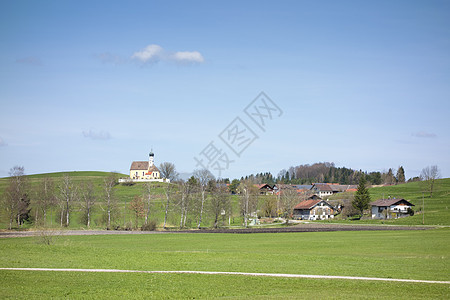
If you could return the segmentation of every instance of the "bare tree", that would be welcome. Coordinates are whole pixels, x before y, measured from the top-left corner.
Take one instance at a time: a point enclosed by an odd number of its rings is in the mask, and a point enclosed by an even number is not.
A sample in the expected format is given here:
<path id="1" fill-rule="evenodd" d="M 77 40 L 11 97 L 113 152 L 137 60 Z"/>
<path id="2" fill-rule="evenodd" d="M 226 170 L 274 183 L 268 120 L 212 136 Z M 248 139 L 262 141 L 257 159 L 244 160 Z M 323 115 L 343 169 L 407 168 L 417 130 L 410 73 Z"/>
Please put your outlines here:
<path id="1" fill-rule="evenodd" d="M 165 211 L 164 223 L 163 228 L 165 229 L 166 227 L 169 208 L 170 202 L 170 197 L 172 182 L 173 181 L 178 177 L 178 173 L 176 171 L 175 165 L 172 163 L 168 162 L 165 162 L 161 163 L 159 168 L 161 173 L 161 176 L 167 180 L 165 191 L 166 198 Z"/>
<path id="2" fill-rule="evenodd" d="M 240 193 L 241 197 L 240 204 L 241 202 L 241 211 L 244 218 L 244 226 L 248 228 L 248 223 L 251 213 L 256 210 L 257 202 L 257 197 L 258 193 L 257 189 L 254 184 L 251 180 L 241 180 L 241 182 L 238 189 Z"/>
<path id="3" fill-rule="evenodd" d="M 201 169 L 199 170 L 195 170 L 194 172 L 194 176 L 197 180 L 199 184 L 199 187 L 201 195 L 200 211 L 199 216 L 197 227 L 199 230 L 202 222 L 202 218 L 204 210 L 204 206 L 206 199 L 206 192 L 207 186 L 209 181 L 214 179 L 213 175 L 209 170 L 205 169 Z"/>
<path id="4" fill-rule="evenodd" d="M 56 203 L 55 191 L 54 182 L 52 178 L 48 177 L 43 177 L 38 186 L 36 194 L 34 201 L 36 212 L 36 223 L 38 223 L 38 212 L 42 210 L 43 218 L 43 225 L 45 226 L 47 218 L 47 211 L 53 207 Z"/>
<path id="5" fill-rule="evenodd" d="M 189 212 L 192 197 L 196 190 L 198 183 L 197 185 L 197 181 L 193 176 L 187 181 L 183 181 L 181 180 L 178 182 L 180 194 L 180 199 L 179 204 L 181 216 L 180 217 L 180 228 L 186 227 L 185 226 L 188 212 Z"/>
<path id="6" fill-rule="evenodd" d="M 133 199 L 130 204 L 130 207 L 133 212 L 134 212 L 135 216 L 135 227 L 137 230 L 139 223 L 139 219 L 143 216 L 145 215 L 145 209 L 144 202 L 141 196 L 135 195 Z"/>
<path id="7" fill-rule="evenodd" d="M 70 220 L 70 212 L 72 208 L 72 204 L 77 198 L 77 189 L 73 182 L 68 174 L 64 174 L 63 178 L 59 185 L 59 199 L 61 207 L 61 227 L 63 224 L 63 217 L 65 213 L 65 226 L 69 226 Z"/>
<path id="8" fill-rule="evenodd" d="M 265 197 L 262 210 L 263 210 L 264 216 L 268 217 L 272 217 L 276 216 L 277 212 L 277 196 L 276 196 L 270 195 L 272 196 L 267 196 Z"/>
<path id="9" fill-rule="evenodd" d="M 288 220 L 292 217 L 293 211 L 293 207 L 300 202 L 300 197 L 298 194 L 296 189 L 289 186 L 284 186 L 284 187 L 280 189 L 280 197 L 282 209 L 284 217 Z"/>
<path id="10" fill-rule="evenodd" d="M 84 216 L 83 214 L 83 218 L 86 223 L 87 227 L 90 228 L 91 218 L 92 212 L 96 201 L 96 197 L 94 192 L 94 188 L 92 182 L 84 182 L 81 187 L 81 191 L 80 192 L 82 200 L 81 207 L 82 205 Z"/>
<path id="11" fill-rule="evenodd" d="M 422 169 L 420 176 L 422 180 L 426 190 L 430 192 L 430 198 L 432 198 L 432 196 L 434 189 L 435 185 L 435 181 L 440 178 L 440 173 L 439 169 L 437 165 L 432 165 L 434 166 L 426 166 L 428 167 Z"/>
<path id="12" fill-rule="evenodd" d="M 210 180 L 208 186 L 208 191 L 210 195 L 209 199 L 210 209 L 214 219 L 213 227 L 218 229 L 219 222 L 219 218 L 221 215 L 225 215 L 230 212 L 231 208 L 231 201 L 229 192 L 227 186 L 222 182 L 217 182 L 214 180 Z"/>
<path id="13" fill-rule="evenodd" d="M 116 173 L 112 172 L 105 178 L 104 179 L 103 184 L 104 198 L 106 203 L 107 223 L 107 228 L 111 228 L 111 223 L 112 215 L 116 207 L 116 199 L 114 193 L 114 187 L 117 183 L 117 177 Z"/>
<path id="14" fill-rule="evenodd" d="M 10 174 L 9 182 L 8 186 L 5 192 L 4 197 L 5 206 L 9 219 L 9 229 L 12 229 L 12 224 L 15 219 L 17 220 L 17 225 L 20 226 L 23 219 L 25 218 L 29 211 L 29 200 L 27 194 L 28 185 L 27 184 L 27 180 L 24 174 L 24 167 L 19 166 L 15 166 L 10 169 L 9 176 Z"/>

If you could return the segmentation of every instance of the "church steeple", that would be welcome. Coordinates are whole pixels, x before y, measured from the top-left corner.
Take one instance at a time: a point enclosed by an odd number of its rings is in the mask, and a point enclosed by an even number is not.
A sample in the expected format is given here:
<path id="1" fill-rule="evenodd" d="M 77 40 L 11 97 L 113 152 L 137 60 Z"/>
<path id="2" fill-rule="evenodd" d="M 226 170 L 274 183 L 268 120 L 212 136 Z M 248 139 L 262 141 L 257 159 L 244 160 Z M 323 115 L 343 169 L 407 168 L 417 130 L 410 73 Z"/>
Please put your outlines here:
<path id="1" fill-rule="evenodd" d="M 151 150 L 149 154 L 149 168 L 151 168 L 154 164 L 154 154 L 152 150 Z"/>

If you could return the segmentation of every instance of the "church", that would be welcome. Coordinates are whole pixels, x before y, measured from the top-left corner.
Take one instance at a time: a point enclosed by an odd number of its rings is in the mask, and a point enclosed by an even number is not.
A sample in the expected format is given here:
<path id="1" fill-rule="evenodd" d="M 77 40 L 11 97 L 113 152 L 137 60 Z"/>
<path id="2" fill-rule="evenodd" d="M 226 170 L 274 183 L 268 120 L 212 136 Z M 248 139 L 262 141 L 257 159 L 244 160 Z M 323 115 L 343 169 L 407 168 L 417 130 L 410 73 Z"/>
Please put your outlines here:
<path id="1" fill-rule="evenodd" d="M 155 166 L 154 161 L 154 154 L 152 150 L 149 154 L 149 161 L 133 161 L 130 168 L 130 179 L 134 181 L 138 181 L 151 182 L 153 181 L 158 182 L 162 182 L 166 180 L 161 179 L 161 175 L 159 169 Z"/>

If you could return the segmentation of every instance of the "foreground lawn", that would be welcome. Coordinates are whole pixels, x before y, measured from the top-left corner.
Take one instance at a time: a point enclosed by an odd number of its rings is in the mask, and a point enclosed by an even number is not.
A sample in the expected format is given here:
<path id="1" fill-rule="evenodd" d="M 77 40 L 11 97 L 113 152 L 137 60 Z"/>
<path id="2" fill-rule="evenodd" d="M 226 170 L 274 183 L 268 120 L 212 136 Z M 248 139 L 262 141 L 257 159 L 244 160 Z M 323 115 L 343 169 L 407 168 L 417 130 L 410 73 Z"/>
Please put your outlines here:
<path id="1" fill-rule="evenodd" d="M 424 231 L 381 231 L 256 234 L 165 234 L 98 236 L 67 236 L 54 238 L 54 245 L 47 246 L 40 243 L 38 238 L 13 238 L 0 240 L 0 267 L 81 268 L 148 270 L 186 270 L 256 272 L 355 276 L 449 281 L 450 277 L 450 228 Z M 161 274 L 125 274 L 0 271 L 0 295 L 33 298 L 48 296 L 123 298 L 128 297 L 178 298 L 182 297 L 197 298 L 232 297 L 245 298 L 251 295 L 281 298 L 315 297 L 342 298 L 449 298 L 450 288 L 448 284 L 420 284 L 341 280 L 259 278 L 225 275 Z"/>
<path id="2" fill-rule="evenodd" d="M 4 298 L 15 297 L 34 299 L 51 298 L 82 298 L 123 299 L 136 298 L 159 299 L 211 299 L 215 298 L 242 299 L 254 298 L 261 299 L 299 299 L 303 298 L 316 299 L 448 299 L 449 293 L 449 285 L 437 284 L 423 284 L 380 282 L 366 282 L 346 280 L 326 280 L 252 277 L 219 275 L 169 274 L 151 274 L 79 273 L 11 271 L 1 271 L 1 278 L 0 293 Z"/>

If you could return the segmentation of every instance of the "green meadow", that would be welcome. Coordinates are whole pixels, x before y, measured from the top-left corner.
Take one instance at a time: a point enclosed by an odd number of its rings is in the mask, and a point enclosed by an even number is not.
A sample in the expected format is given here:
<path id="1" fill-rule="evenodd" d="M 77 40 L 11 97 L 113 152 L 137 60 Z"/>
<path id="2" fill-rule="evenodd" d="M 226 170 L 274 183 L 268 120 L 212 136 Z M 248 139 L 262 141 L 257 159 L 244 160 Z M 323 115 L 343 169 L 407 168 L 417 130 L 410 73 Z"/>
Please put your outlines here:
<path id="1" fill-rule="evenodd" d="M 415 216 L 391 220 L 363 220 L 353 221 L 334 219 L 330 221 L 319 221 L 323 222 L 363 223 L 376 224 L 411 225 L 422 225 L 423 220 L 426 225 L 450 225 L 450 178 L 437 180 L 432 198 L 426 191 L 423 182 L 415 182 L 391 186 L 370 188 L 370 192 L 372 201 L 385 197 L 405 198 L 414 204 Z M 68 174 L 76 185 L 88 181 L 93 183 L 97 196 L 97 202 L 94 208 L 91 224 L 91 228 L 98 229 L 106 229 L 104 220 L 105 208 L 102 191 L 103 180 L 110 173 L 89 171 L 80 171 L 78 172 L 65 172 L 31 175 L 27 176 L 32 189 L 36 189 L 43 177 L 52 177 L 57 187 L 63 175 Z M 124 228 L 126 224 L 135 224 L 135 218 L 129 204 L 135 196 L 142 196 L 144 192 L 144 186 L 141 182 L 130 186 L 119 184 L 114 187 L 116 202 L 116 211 L 113 217 L 113 223 Z M 163 183 L 153 183 L 151 217 L 161 228 L 164 217 L 165 196 Z M 81 205 L 74 202 L 69 229 L 82 229 L 86 228 L 81 219 Z M 233 195 L 232 200 L 233 207 L 231 225 L 240 226 L 243 221 L 240 215 L 239 196 Z M 180 216 L 179 209 L 172 202 L 168 220 L 168 227 L 177 228 Z M 46 225 L 55 228 L 59 226 L 58 208 L 53 208 L 47 215 Z M 186 223 L 188 227 L 195 227 L 197 220 L 195 214 L 189 214 Z M 2 209 L 0 213 L 0 228 L 7 228 L 8 221 Z M 206 212 L 201 227 L 212 227 L 212 221 Z M 8 178 L 0 178 L 0 198 L 8 183 Z M 345 199 L 351 196 L 345 193 L 334 195 L 331 199 Z M 259 208 L 263 207 L 264 202 L 268 196 L 259 195 Z M 23 229 L 32 228 L 37 225 L 30 223 L 23 225 Z M 228 220 L 223 220 L 222 225 L 228 225 Z M 144 219 L 140 218 L 138 225 L 142 225 Z M 120 177 L 127 177 L 123 174 L 116 174 Z M 31 190 L 30 197 L 35 196 Z M 34 215 L 33 209 L 30 215 Z"/>
<path id="2" fill-rule="evenodd" d="M 90 268 L 138 270 L 184 270 L 254 272 L 355 276 L 450 281 L 450 229 L 442 228 L 422 231 L 374 231 L 302 233 L 248 234 L 158 234 L 99 236 L 54 236 L 52 245 L 44 245 L 38 237 L 0 239 L 0 267 L 72 268 Z M 6 297 L 34 298 L 55 297 L 83 298 L 87 297 L 112 298 L 134 297 L 171 298 L 245 298 L 252 296 L 259 298 L 380 298 L 447 299 L 450 295 L 450 284 L 444 284 L 358 281 L 352 280 L 338 280 L 248 277 L 236 275 L 165 274 L 124 274 L 61 272 L 1 271 L 0 294 Z"/>
<path id="3" fill-rule="evenodd" d="M 423 220 L 425 225 L 450 225 L 450 178 L 436 180 L 435 186 L 432 197 L 426 190 L 424 182 L 414 182 L 390 186 L 376 187 L 369 189 L 371 201 L 384 198 L 403 198 L 411 202 L 414 206 L 415 215 L 410 217 L 387 220 L 359 220 L 355 223 L 384 224 L 401 225 L 422 225 Z M 336 200 L 350 198 L 347 193 L 337 194 L 329 198 Z M 354 223 L 356 221 L 336 220 L 330 222 L 337 222 Z"/>

